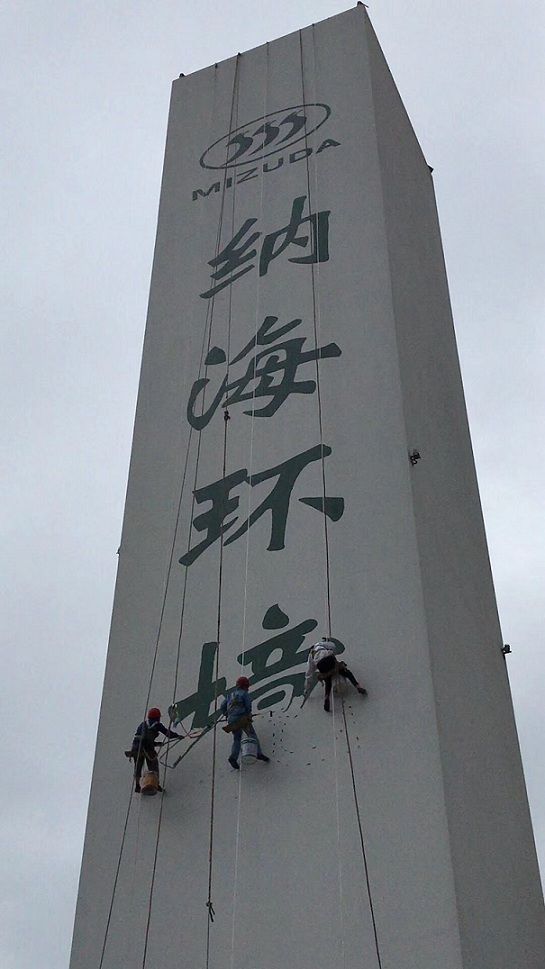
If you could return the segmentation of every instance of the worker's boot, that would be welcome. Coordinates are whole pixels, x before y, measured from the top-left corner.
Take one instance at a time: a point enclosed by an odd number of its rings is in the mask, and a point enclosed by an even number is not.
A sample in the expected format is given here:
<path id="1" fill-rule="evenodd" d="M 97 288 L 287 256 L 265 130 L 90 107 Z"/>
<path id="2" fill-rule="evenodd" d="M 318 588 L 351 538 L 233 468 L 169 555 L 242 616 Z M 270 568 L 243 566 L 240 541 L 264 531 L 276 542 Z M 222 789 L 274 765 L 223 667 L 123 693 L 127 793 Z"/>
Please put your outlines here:
<path id="1" fill-rule="evenodd" d="M 239 765 L 237 761 L 234 757 L 230 756 L 228 759 L 228 761 L 233 768 L 237 770 L 240 770 Z"/>
<path id="2" fill-rule="evenodd" d="M 135 789 L 135 793 L 140 793 L 141 791 L 140 783 L 138 782 L 136 782 Z"/>
<path id="3" fill-rule="evenodd" d="M 264 761 L 262 762 L 268 763 L 270 762 L 270 758 L 262 753 L 257 754 L 257 760 Z"/>
<path id="4" fill-rule="evenodd" d="M 330 712 L 330 700 L 329 696 L 327 696 L 324 701 L 324 708 L 325 712 Z"/>
<path id="5" fill-rule="evenodd" d="M 367 694 L 367 690 L 358 684 L 356 688 L 357 688 L 358 693 L 364 696 L 368 695 Z"/>

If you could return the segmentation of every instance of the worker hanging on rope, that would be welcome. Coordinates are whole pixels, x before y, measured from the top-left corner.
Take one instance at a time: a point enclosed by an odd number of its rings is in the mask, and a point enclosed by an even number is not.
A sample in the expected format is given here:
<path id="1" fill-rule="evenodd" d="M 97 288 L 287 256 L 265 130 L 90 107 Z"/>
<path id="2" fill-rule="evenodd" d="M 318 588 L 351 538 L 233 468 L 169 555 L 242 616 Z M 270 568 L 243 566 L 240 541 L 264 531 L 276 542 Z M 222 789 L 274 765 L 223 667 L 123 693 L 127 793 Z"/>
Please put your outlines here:
<path id="1" fill-rule="evenodd" d="M 360 685 L 345 662 L 337 660 L 334 651 L 334 643 L 324 636 L 321 641 L 312 646 L 309 653 L 305 678 L 304 696 L 306 700 L 310 694 L 317 680 L 323 682 L 325 687 L 324 708 L 326 712 L 330 712 L 330 696 L 334 678 L 339 676 L 349 680 L 361 695 L 367 695 L 366 689 Z"/>
<path id="2" fill-rule="evenodd" d="M 161 711 L 153 706 L 148 712 L 146 719 L 137 727 L 130 752 L 126 752 L 135 762 L 134 776 L 135 780 L 135 793 L 141 793 L 140 781 L 143 767 L 145 761 L 149 772 L 157 776 L 157 783 L 155 790 L 162 791 L 159 781 L 159 766 L 157 753 L 155 748 L 158 743 L 157 738 L 160 733 L 168 739 L 176 738 L 181 740 L 183 736 L 167 728 L 161 723 Z"/>
<path id="3" fill-rule="evenodd" d="M 238 761 L 240 753 L 243 732 L 248 738 L 252 738 L 257 743 L 257 750 L 256 759 L 268 763 L 270 758 L 263 754 L 258 738 L 252 723 L 251 708 L 251 700 L 248 692 L 250 684 L 248 678 L 241 675 L 237 680 L 235 689 L 224 699 L 221 705 L 221 713 L 227 717 L 227 726 L 222 729 L 233 734 L 231 753 L 228 760 L 232 767 L 236 770 L 240 769 Z"/>

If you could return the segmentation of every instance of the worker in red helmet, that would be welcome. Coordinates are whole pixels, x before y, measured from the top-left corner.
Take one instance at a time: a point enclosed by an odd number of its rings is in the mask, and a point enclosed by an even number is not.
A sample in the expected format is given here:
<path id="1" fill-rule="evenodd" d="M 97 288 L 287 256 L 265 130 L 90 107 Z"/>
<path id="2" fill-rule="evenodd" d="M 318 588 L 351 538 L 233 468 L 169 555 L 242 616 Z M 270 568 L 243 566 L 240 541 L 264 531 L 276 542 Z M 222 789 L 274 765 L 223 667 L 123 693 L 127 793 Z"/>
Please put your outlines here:
<path id="1" fill-rule="evenodd" d="M 249 679 L 243 675 L 237 678 L 235 689 L 227 695 L 221 705 L 221 713 L 227 717 L 227 722 L 231 729 L 233 739 L 231 753 L 228 760 L 232 767 L 238 771 L 239 767 L 238 759 L 240 754 L 242 732 L 256 740 L 258 749 L 257 759 L 267 763 L 271 759 L 262 752 L 258 738 L 251 721 L 251 700 L 248 692 L 250 684 Z"/>
<path id="2" fill-rule="evenodd" d="M 140 794 L 140 779 L 145 759 L 149 771 L 159 774 L 159 768 L 158 759 L 155 747 L 158 735 L 162 734 L 167 738 L 181 738 L 181 735 L 165 727 L 161 722 L 161 711 L 155 707 L 151 707 L 148 712 L 146 719 L 137 727 L 132 744 L 130 756 L 135 760 L 135 792 Z M 158 791 L 163 790 L 159 784 Z"/>

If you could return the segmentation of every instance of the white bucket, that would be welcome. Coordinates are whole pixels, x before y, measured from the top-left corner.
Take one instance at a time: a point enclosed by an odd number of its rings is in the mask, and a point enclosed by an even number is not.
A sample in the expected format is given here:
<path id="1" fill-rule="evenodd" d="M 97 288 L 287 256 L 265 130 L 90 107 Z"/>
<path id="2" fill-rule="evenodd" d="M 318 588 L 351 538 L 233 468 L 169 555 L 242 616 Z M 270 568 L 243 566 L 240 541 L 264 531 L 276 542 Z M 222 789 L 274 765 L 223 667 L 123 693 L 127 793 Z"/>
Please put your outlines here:
<path id="1" fill-rule="evenodd" d="M 241 742 L 241 760 L 244 765 L 249 766 L 255 764 L 258 752 L 258 746 L 256 738 L 244 736 Z"/>

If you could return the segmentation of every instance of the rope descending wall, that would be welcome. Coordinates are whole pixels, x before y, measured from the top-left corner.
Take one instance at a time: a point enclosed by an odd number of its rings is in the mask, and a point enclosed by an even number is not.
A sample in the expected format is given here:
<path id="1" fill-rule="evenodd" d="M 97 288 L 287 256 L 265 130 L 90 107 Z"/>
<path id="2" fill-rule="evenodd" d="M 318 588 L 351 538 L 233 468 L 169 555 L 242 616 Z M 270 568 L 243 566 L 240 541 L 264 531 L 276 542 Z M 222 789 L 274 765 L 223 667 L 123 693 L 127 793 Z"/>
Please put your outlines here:
<path id="1" fill-rule="evenodd" d="M 353 759 L 345 708 L 344 694 L 341 694 L 341 710 L 351 774 L 354 803 L 358 826 L 367 893 L 372 922 L 377 964 L 382 969 L 382 964 L 364 835 L 354 769 Z M 317 394 L 317 404 L 321 454 L 322 499 L 325 507 L 326 497 L 326 478 L 325 459 L 323 451 L 324 439 L 324 420 L 320 376 L 320 331 L 319 294 L 317 290 L 315 269 L 319 273 L 319 262 L 311 264 L 313 323 Z M 339 918 L 342 935 L 341 939 L 342 955 L 344 961 L 344 926 L 342 884 L 342 874 L 340 860 L 340 825 L 338 763 L 334 706 L 332 724 L 334 751 L 337 835 L 338 847 Z M 323 515 L 324 532 L 324 557 L 325 611 L 328 636 L 332 636 L 331 599 L 331 566 L 327 515 Z M 306 170 L 307 193 L 309 213 L 313 212 L 312 198 L 318 196 L 317 185 L 317 168 L 314 163 L 314 194 L 311 183 L 307 133 L 305 128 Z M 299 42 L 301 73 L 302 103 L 307 104 L 303 40 L 302 31 L 299 31 Z M 316 47 L 313 43 L 313 55 Z"/>

